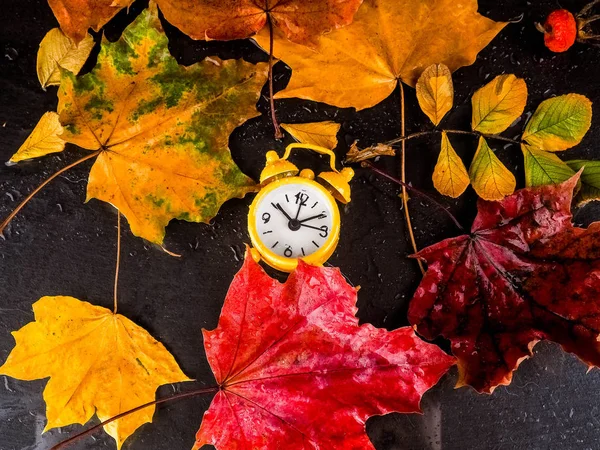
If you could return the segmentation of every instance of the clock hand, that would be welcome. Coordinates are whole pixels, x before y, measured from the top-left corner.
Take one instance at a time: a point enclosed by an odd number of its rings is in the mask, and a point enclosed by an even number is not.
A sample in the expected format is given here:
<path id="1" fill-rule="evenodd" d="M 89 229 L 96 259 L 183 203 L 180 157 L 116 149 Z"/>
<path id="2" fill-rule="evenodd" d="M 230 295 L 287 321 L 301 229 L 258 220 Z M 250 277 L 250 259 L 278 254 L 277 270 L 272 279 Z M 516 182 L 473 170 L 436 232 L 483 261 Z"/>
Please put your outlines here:
<path id="1" fill-rule="evenodd" d="M 320 231 L 324 231 L 322 229 L 314 226 L 303 224 L 301 223 L 300 225 L 303 227 L 305 227 L 313 229 Z"/>
<path id="2" fill-rule="evenodd" d="M 305 222 L 310 221 L 316 219 L 324 218 L 327 217 L 326 215 L 321 213 L 321 214 L 316 215 L 299 221 L 302 225 Z"/>
<path id="3" fill-rule="evenodd" d="M 275 204 L 272 204 L 275 208 L 279 210 L 289 221 L 291 221 L 293 220 L 288 214 L 282 207 L 279 203 Z"/>
<path id="4" fill-rule="evenodd" d="M 302 201 L 301 201 L 298 207 L 298 209 L 294 220 L 298 220 L 298 219 L 300 212 L 301 209 L 303 205 Z"/>

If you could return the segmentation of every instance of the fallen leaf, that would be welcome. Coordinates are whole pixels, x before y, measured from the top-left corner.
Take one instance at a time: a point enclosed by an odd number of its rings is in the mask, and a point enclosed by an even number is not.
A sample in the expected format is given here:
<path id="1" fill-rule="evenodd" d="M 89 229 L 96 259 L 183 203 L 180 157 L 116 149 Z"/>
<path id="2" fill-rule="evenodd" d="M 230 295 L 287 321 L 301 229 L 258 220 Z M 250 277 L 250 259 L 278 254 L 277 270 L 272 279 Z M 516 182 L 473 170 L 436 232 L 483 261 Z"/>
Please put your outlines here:
<path id="1" fill-rule="evenodd" d="M 220 388 L 204 417 L 196 438 L 195 450 L 206 444 L 213 444 L 218 450 L 283 449 L 373 449 L 365 430 L 367 417 L 394 412 L 418 412 L 421 395 L 436 383 L 453 363 L 453 359 L 434 346 L 421 341 L 409 326 L 389 332 L 367 324 L 359 325 L 356 313 L 356 289 L 348 285 L 338 269 L 309 266 L 301 261 L 284 285 L 269 277 L 252 258 L 247 257 L 243 267 L 234 279 L 228 292 L 217 328 L 212 331 L 203 330 L 206 355 Z"/>
<path id="2" fill-rule="evenodd" d="M 469 176 L 464 164 L 452 146 L 446 133 L 442 131 L 441 144 L 441 149 L 437 163 L 434 169 L 433 178 L 434 187 L 442 194 L 455 198 L 459 197 L 466 189 L 469 185 L 470 181 Z"/>
<path id="3" fill-rule="evenodd" d="M 103 26 L 122 9 L 131 5 L 134 0 L 47 0 L 64 33 L 77 43 L 83 40 L 87 35 L 88 29 L 91 28 L 97 31 Z"/>
<path id="4" fill-rule="evenodd" d="M 345 160 L 346 163 L 355 163 L 379 157 L 380 156 L 394 156 L 396 153 L 394 148 L 389 145 L 380 143 L 363 149 L 359 149 L 356 140 L 350 147 L 346 155 Z"/>
<path id="5" fill-rule="evenodd" d="M 522 139 L 532 146 L 540 150 L 551 151 L 562 151 L 579 144 L 590 127 L 592 115 L 592 102 L 584 96 L 577 94 L 568 94 L 544 100 L 538 107 L 526 126 Z"/>
<path id="6" fill-rule="evenodd" d="M 409 320 L 426 339 L 443 336 L 451 341 L 451 347 L 459 362 L 459 386 L 467 384 L 482 392 L 492 392 L 496 386 L 509 384 L 514 371 L 522 361 L 531 355 L 532 348 L 539 340 L 553 340 L 589 364 L 600 365 L 600 307 L 598 301 L 600 290 L 600 248 L 597 244 L 600 237 L 600 223 L 594 223 L 587 229 L 572 227 L 570 208 L 573 192 L 578 180 L 578 175 L 561 184 L 522 189 L 499 202 L 478 201 L 478 214 L 471 228 L 471 234 L 445 240 L 421 251 L 416 256 L 428 263 L 428 270 L 409 306 Z"/>
<path id="7" fill-rule="evenodd" d="M 181 370 L 170 353 L 146 331 L 120 314 L 113 314 L 110 310 L 70 297 L 58 296 L 42 298 L 33 305 L 35 320 L 12 334 L 17 344 L 0 369 L 0 374 L 27 381 L 49 378 L 43 394 L 46 405 L 47 424 L 44 431 L 73 424 L 85 424 L 95 415 L 102 421 L 142 404 L 155 400 L 155 390 L 161 385 L 189 380 Z M 145 423 L 151 422 L 155 407 L 151 406 L 103 426 L 105 431 L 116 440 L 117 448 L 138 428 Z"/>
<path id="8" fill-rule="evenodd" d="M 90 172 L 87 196 L 111 203 L 126 216 L 135 235 L 160 244 L 163 239 L 166 225 L 173 218 L 195 222 L 206 222 L 214 216 L 223 202 L 234 197 L 241 197 L 254 188 L 254 183 L 240 171 L 231 158 L 228 146 L 229 135 L 239 125 L 258 114 L 255 106 L 266 78 L 267 64 L 253 65 L 240 60 L 222 61 L 214 57 L 188 67 L 179 66 L 168 50 L 168 43 L 155 9 L 142 12 L 115 43 L 103 42 L 96 66 L 92 72 L 78 78 L 65 70 L 58 93 L 60 120 L 65 129 L 62 138 L 83 148 L 100 152 Z"/>
<path id="9" fill-rule="evenodd" d="M 274 54 L 292 68 L 292 77 L 286 89 L 276 94 L 275 98 L 291 98 L 295 97 L 323 102 L 340 107 L 354 107 L 359 110 L 373 106 L 388 97 L 398 85 L 399 80 L 414 87 L 421 72 L 432 64 L 443 63 L 452 71 L 474 62 L 478 52 L 486 46 L 506 24 L 495 22 L 478 14 L 476 0 L 418 0 L 365 0 L 350 25 L 319 37 L 315 48 L 310 48 L 282 39 L 275 39 Z M 269 49 L 269 34 L 264 30 L 254 38 L 262 48 Z"/>
<path id="10" fill-rule="evenodd" d="M 571 160 L 565 162 L 572 170 L 577 171 L 582 170 L 580 179 L 581 183 L 581 187 L 575 199 L 576 203 L 580 206 L 594 200 L 600 200 L 600 161 Z"/>
<path id="11" fill-rule="evenodd" d="M 329 121 L 323 121 L 325 122 L 289 124 L 281 124 L 282 128 L 292 135 L 295 140 L 302 143 L 315 145 L 333 150 L 338 145 L 337 134 L 341 125 L 335 122 Z"/>
<path id="12" fill-rule="evenodd" d="M 8 160 L 13 163 L 25 160 L 63 151 L 65 146 L 65 142 L 60 136 L 63 130 L 59 120 L 59 115 L 55 112 L 46 112 L 41 118 L 39 122 L 25 141 L 15 154 Z"/>
<path id="13" fill-rule="evenodd" d="M 488 134 L 498 134 L 505 130 L 523 113 L 527 100 L 527 86 L 523 79 L 515 77 L 515 75 L 509 74 L 495 77 L 494 79 L 483 87 L 476 91 L 472 98 L 472 129 L 481 133 Z"/>
<path id="14" fill-rule="evenodd" d="M 61 75 L 59 70 L 62 68 L 70 71 L 77 75 L 87 60 L 95 44 L 91 35 L 87 34 L 83 40 L 77 44 L 74 42 L 58 28 L 54 28 L 47 33 L 41 42 L 37 56 L 37 74 L 41 85 L 44 89 L 48 86 L 60 84 Z"/>
<path id="15" fill-rule="evenodd" d="M 556 154 L 533 148 L 530 146 L 523 144 L 522 149 L 524 157 L 524 163 L 526 186 L 529 187 L 551 184 L 559 184 L 571 178 L 576 172 L 559 158 Z"/>
<path id="16" fill-rule="evenodd" d="M 206 39 L 227 40 L 248 38 L 263 28 L 270 20 L 274 27 L 280 30 L 287 39 L 304 44 L 314 42 L 318 35 L 350 23 L 362 0 L 201 0 L 156 0 L 166 19 L 193 39 Z"/>
<path id="17" fill-rule="evenodd" d="M 454 96 L 454 90 L 450 70 L 443 64 L 433 64 L 425 69 L 420 76 L 416 85 L 416 93 L 418 102 L 423 112 L 427 115 L 434 125 L 438 125 L 446 114 L 452 109 Z"/>
<path id="18" fill-rule="evenodd" d="M 488 145 L 486 140 L 480 136 L 478 147 L 469 170 L 469 174 L 472 185 L 479 197 L 488 200 L 499 200 L 514 192 L 516 185 L 516 181 L 514 176 L 502 163 Z"/>

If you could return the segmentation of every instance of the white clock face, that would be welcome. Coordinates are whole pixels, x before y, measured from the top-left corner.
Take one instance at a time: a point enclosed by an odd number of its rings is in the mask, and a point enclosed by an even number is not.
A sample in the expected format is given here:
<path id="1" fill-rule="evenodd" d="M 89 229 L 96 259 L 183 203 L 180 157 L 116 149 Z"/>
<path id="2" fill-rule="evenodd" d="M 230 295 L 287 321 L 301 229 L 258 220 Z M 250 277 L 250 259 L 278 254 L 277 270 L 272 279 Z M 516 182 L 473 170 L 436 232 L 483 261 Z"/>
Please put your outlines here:
<path id="1" fill-rule="evenodd" d="M 332 229 L 333 208 L 338 207 L 317 188 L 313 187 L 307 183 L 296 183 L 283 185 L 267 193 L 256 207 L 256 227 L 258 236 L 265 246 L 278 255 L 288 258 L 301 258 L 309 255 L 317 251 L 329 240 Z"/>

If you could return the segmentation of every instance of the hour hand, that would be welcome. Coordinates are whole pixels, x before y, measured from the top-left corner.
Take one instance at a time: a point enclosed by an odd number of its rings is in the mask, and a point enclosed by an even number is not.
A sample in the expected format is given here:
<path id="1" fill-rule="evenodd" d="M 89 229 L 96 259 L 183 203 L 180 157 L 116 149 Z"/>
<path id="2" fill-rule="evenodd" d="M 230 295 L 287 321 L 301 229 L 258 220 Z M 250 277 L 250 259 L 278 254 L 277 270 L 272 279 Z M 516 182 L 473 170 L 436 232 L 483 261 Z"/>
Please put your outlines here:
<path id="1" fill-rule="evenodd" d="M 322 214 L 320 214 L 301 220 L 300 221 L 301 224 L 315 219 L 322 219 L 327 217 L 326 214 L 320 213 Z"/>
<path id="2" fill-rule="evenodd" d="M 276 204 L 272 203 L 272 206 L 279 210 L 288 220 L 288 221 L 292 221 L 293 220 L 288 214 L 282 207 L 279 203 Z"/>

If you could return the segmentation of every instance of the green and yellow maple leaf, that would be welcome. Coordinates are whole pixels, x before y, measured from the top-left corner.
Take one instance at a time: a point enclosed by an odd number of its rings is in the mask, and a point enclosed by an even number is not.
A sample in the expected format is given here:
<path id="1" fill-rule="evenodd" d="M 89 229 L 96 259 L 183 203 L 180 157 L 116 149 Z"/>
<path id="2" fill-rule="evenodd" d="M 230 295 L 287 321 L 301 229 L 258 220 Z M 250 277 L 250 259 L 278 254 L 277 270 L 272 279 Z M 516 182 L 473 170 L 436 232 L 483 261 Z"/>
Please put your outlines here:
<path id="1" fill-rule="evenodd" d="M 240 60 L 222 61 L 214 57 L 188 67 L 179 66 L 168 50 L 168 40 L 162 30 L 155 6 L 150 6 L 124 32 L 116 43 L 103 42 L 96 66 L 92 72 L 79 78 L 64 69 L 58 93 L 60 121 L 64 129 L 61 139 L 99 153 L 91 170 L 87 191 L 87 200 L 94 198 L 111 203 L 125 215 L 134 234 L 156 243 L 162 243 L 166 225 L 173 218 L 195 222 L 206 222 L 215 216 L 223 202 L 234 197 L 241 197 L 255 188 L 254 182 L 242 173 L 232 160 L 228 146 L 229 135 L 239 125 L 258 114 L 255 105 L 267 76 L 267 64 L 253 65 Z"/>

